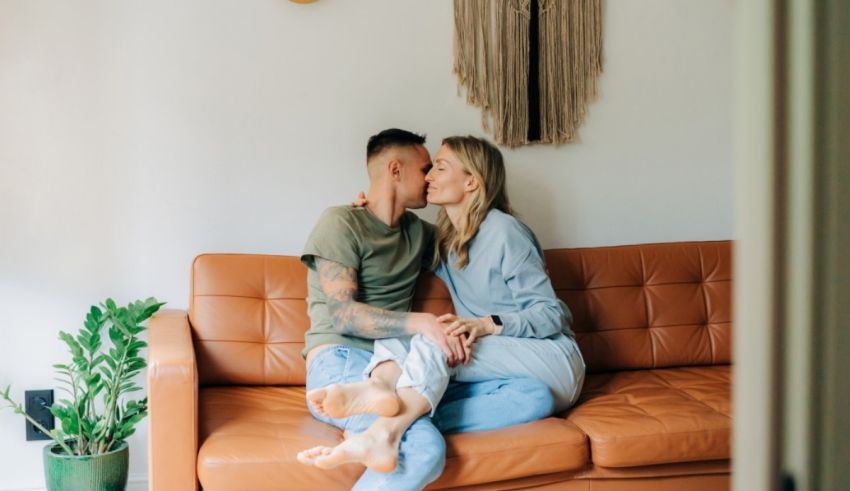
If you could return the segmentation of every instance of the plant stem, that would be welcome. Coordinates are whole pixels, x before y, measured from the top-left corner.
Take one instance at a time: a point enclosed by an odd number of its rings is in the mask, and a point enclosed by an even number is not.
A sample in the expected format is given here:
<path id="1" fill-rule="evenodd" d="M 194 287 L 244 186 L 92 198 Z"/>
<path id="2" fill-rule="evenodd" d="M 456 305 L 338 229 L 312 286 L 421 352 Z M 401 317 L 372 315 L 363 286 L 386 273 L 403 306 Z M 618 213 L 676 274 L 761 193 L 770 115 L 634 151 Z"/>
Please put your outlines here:
<path id="1" fill-rule="evenodd" d="M 88 365 L 88 369 L 85 377 L 87 388 L 89 395 L 93 389 L 90 385 L 89 387 L 88 381 L 92 374 L 94 367 L 94 361 L 97 357 L 98 349 L 86 349 L 89 353 Z M 84 409 L 85 419 L 88 421 L 95 421 L 95 397 L 90 396 Z M 97 336 L 99 341 L 105 321 L 105 317 L 100 317 L 97 321 L 97 325 L 92 331 L 91 337 Z M 87 448 L 92 446 L 92 440 L 93 435 L 89 434 L 86 443 Z M 81 423 L 81 432 L 82 430 L 82 421 Z"/>
<path id="2" fill-rule="evenodd" d="M 65 442 L 57 438 L 54 433 L 48 430 L 37 421 L 24 411 L 20 404 L 16 404 L 9 399 L 6 400 L 12 403 L 12 407 L 16 413 L 21 414 L 33 425 L 46 435 L 50 436 L 69 456 L 74 456 L 75 454 Z"/>
<path id="3" fill-rule="evenodd" d="M 120 386 L 123 374 L 127 351 L 130 344 L 133 340 L 134 336 L 131 335 L 129 340 L 126 340 L 122 351 L 120 363 L 116 364 L 116 370 L 113 376 L 115 382 L 112 386 L 110 392 L 110 396 L 105 408 L 107 420 L 104 426 L 104 438 L 98 446 L 98 453 L 105 452 L 111 442 L 104 447 L 107 442 L 106 436 L 108 433 L 114 416 L 117 403 L 117 396 L 116 391 Z"/>
<path id="4" fill-rule="evenodd" d="M 81 455 L 84 453 L 84 447 L 85 442 L 83 434 L 82 419 L 79 410 L 79 403 L 77 394 L 78 388 L 76 379 L 72 374 L 71 379 L 73 391 L 74 403 L 74 409 L 77 416 L 78 432 L 77 441 L 77 447 Z"/>

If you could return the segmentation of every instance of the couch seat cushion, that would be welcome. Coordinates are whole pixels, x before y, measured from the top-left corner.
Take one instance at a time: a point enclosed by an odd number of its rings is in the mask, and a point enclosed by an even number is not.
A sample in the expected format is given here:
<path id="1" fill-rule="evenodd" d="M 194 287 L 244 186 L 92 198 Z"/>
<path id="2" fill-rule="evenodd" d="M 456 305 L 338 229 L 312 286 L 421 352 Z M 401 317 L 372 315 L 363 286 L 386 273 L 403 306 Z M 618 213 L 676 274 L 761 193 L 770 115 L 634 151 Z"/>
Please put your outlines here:
<path id="1" fill-rule="evenodd" d="M 589 452 L 585 435 L 571 422 L 558 418 L 547 419 L 490 431 L 455 434 L 447 436 L 446 467 L 442 476 L 427 489 L 440 489 L 446 487 L 462 486 L 581 469 L 589 462 Z"/>
<path id="2" fill-rule="evenodd" d="M 199 450 L 197 468 L 199 481 L 205 491 L 228 490 L 277 490 L 281 489 L 304 490 L 350 488 L 362 472 L 362 466 L 346 465 L 327 471 L 303 465 L 296 460 L 297 452 L 318 445 L 335 445 L 343 439 L 341 431 L 315 420 L 305 406 L 305 391 L 303 387 L 211 387 L 199 389 Z"/>
<path id="3" fill-rule="evenodd" d="M 346 465 L 327 471 L 302 465 L 294 458 L 298 451 L 318 445 L 335 445 L 342 440 L 342 431 L 312 419 L 306 407 L 304 387 L 210 387 L 199 390 L 199 452 L 197 465 L 199 480 L 206 491 L 231 489 L 274 490 L 350 489 L 364 469 L 360 465 Z M 550 418 L 545 420 L 494 431 L 451 435 L 447 439 L 447 464 L 443 475 L 431 488 L 451 487 L 577 469 L 589 462 L 585 435 L 570 422 L 562 419 Z"/>
<path id="4" fill-rule="evenodd" d="M 588 375 L 581 399 L 568 415 L 568 420 L 574 423 L 586 433 L 590 442 L 592 460 L 595 465 L 606 467 L 622 467 L 726 459 L 730 458 L 730 446 L 732 421 L 730 397 L 731 381 L 731 366 L 717 366 L 647 370 Z"/>

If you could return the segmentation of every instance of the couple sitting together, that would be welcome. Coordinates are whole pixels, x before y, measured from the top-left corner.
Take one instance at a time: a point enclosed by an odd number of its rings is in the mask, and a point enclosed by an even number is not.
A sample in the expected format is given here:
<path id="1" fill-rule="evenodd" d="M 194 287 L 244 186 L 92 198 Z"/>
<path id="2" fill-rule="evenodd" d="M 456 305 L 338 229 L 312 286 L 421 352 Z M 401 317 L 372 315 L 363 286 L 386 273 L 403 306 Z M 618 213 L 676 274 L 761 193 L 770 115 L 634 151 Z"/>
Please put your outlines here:
<path id="1" fill-rule="evenodd" d="M 368 467 L 353 489 L 418 490 L 439 477 L 445 464 L 444 434 L 495 429 L 536 420 L 564 410 L 576 402 L 583 383 L 585 366 L 570 327 L 571 313 L 556 296 L 545 269 L 542 249 L 530 229 L 513 216 L 505 189 L 505 169 L 501 152 L 487 141 L 472 137 L 446 137 L 432 164 L 423 136 L 394 128 L 370 137 L 367 147 L 368 194 L 354 205 L 326 209 L 310 236 L 301 259 L 308 268 L 310 328 L 305 337 L 308 407 L 315 418 L 345 430 L 345 441 L 334 447 L 315 447 L 298 453 L 298 461 L 324 469 L 347 463 L 359 463 Z M 432 270 L 448 287 L 456 313 L 438 316 L 428 313 L 410 312 L 416 281 L 422 267 Z M 406 209 L 423 208 L 428 203 L 440 206 L 436 227 Z"/>

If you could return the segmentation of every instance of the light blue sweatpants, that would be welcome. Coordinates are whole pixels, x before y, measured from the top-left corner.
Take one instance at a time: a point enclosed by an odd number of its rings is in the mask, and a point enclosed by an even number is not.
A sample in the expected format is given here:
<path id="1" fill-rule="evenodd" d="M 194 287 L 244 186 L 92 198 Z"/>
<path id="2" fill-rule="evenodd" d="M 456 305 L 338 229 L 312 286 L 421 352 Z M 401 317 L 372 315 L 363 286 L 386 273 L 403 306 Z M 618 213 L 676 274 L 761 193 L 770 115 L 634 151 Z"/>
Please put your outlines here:
<path id="1" fill-rule="evenodd" d="M 367 377 L 377 365 L 386 361 L 395 361 L 401 369 L 401 374 L 395 388 L 411 387 L 429 401 L 433 415 L 446 390 L 450 379 L 460 382 L 479 382 L 487 380 L 518 377 L 539 379 L 550 388 L 555 401 L 555 412 L 562 411 L 570 407 L 577 401 L 584 381 L 585 365 L 575 340 L 561 333 L 560 335 L 544 339 L 491 335 L 480 338 L 474 345 L 470 364 L 449 368 L 446 356 L 437 345 L 421 335 L 411 337 L 382 339 L 375 342 L 373 355 L 364 372 Z"/>

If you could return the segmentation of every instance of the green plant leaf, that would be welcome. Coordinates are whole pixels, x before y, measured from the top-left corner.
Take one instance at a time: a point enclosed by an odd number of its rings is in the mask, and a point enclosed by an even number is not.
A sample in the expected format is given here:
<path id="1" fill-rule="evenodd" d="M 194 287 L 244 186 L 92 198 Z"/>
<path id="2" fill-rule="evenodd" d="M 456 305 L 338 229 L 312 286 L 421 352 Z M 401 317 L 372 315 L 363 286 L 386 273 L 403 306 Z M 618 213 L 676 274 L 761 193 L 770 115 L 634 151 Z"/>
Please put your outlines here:
<path id="1" fill-rule="evenodd" d="M 78 342 L 74 338 L 74 337 L 64 331 L 60 331 L 59 335 L 60 339 L 64 341 L 68 346 L 71 351 L 72 355 L 76 363 L 76 358 L 81 358 L 83 355 L 82 349 Z"/>
<path id="2" fill-rule="evenodd" d="M 105 383 L 98 383 L 98 384 L 94 386 L 91 390 L 91 397 L 94 398 L 98 396 L 102 391 L 105 387 Z"/>
<path id="3" fill-rule="evenodd" d="M 141 323 L 143 321 L 148 319 L 162 307 L 166 302 L 159 302 L 154 298 L 152 297 L 145 300 L 143 304 L 141 313 L 136 319 L 137 323 Z"/>
<path id="4" fill-rule="evenodd" d="M 96 306 L 91 306 L 90 310 L 86 316 L 85 325 L 89 332 L 93 334 L 98 332 L 100 327 L 102 326 L 103 314 L 101 310 Z"/>
<path id="5" fill-rule="evenodd" d="M 87 386 L 92 387 L 98 384 L 101 380 L 101 374 L 96 372 L 93 373 L 87 377 L 86 381 L 85 381 Z"/>
<path id="6" fill-rule="evenodd" d="M 115 324 L 109 328 L 108 333 L 110 339 L 115 347 L 122 350 L 125 344 L 124 340 L 124 336 L 120 329 Z M 114 358 L 119 358 L 114 355 L 110 355 Z"/>
<path id="7" fill-rule="evenodd" d="M 86 313 L 84 322 L 74 335 L 61 330 L 58 337 L 69 349 L 71 362 L 53 364 L 60 389 L 69 395 L 50 407 L 50 413 L 59 421 L 58 428 L 49 432 L 68 454 L 93 454 L 107 451 L 134 433 L 135 427 L 147 414 L 147 397 L 136 401 L 127 399 L 127 394 L 144 390 L 135 380 L 148 363 L 140 354 L 148 346 L 147 342 L 136 337 L 146 329 L 144 323 L 165 304 L 152 297 L 120 306 L 110 297 L 100 306 L 91 306 Z M 0 394 L 17 414 L 23 414 L 23 407 L 10 399 L 11 386 L 7 385 Z M 104 348 L 103 331 L 105 327 L 111 345 Z"/>
<path id="8" fill-rule="evenodd" d="M 94 429 L 95 423 L 90 419 L 86 418 L 81 421 L 81 425 L 83 429 L 84 434 L 89 436 L 92 435 Z"/>
<path id="9" fill-rule="evenodd" d="M 136 351 L 144 348 L 148 346 L 146 342 L 142 340 L 134 340 L 130 342 L 128 346 L 128 350 L 132 350 Z"/>

